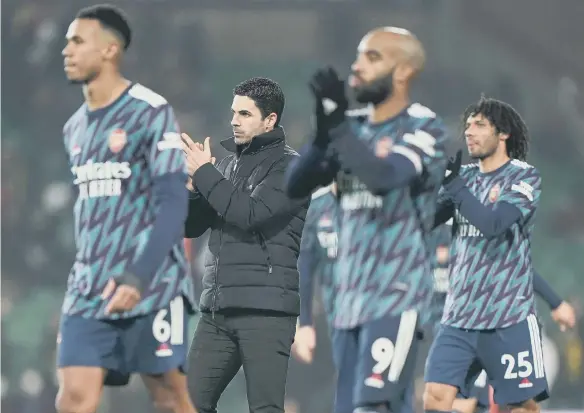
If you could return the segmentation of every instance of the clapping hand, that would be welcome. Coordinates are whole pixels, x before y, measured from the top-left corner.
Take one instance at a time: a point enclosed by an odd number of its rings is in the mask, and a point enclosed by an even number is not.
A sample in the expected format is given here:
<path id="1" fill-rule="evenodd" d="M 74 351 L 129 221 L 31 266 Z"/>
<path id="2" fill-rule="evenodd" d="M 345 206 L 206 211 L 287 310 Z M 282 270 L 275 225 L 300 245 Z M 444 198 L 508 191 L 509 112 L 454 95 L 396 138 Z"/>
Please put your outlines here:
<path id="1" fill-rule="evenodd" d="M 454 180 L 459 174 L 461 168 L 462 162 L 462 150 L 458 150 L 455 156 L 450 158 L 449 159 L 447 167 L 446 176 L 443 181 L 442 185 L 446 185 Z"/>
<path id="2" fill-rule="evenodd" d="M 193 141 L 186 133 L 182 133 L 181 135 L 183 143 L 183 150 L 186 156 L 188 175 L 192 178 L 193 174 L 203 165 L 207 163 L 215 164 L 215 158 L 211 156 L 210 143 L 210 138 L 208 137 L 205 139 L 203 144 Z M 192 179 L 189 183 L 192 188 Z"/>
<path id="3" fill-rule="evenodd" d="M 329 67 L 329 68 L 318 70 L 313 76 L 310 83 L 310 88 L 315 99 L 316 134 L 314 144 L 324 149 L 328 144 L 330 139 L 328 132 L 343 122 L 345 118 L 345 113 L 348 108 L 348 101 L 345 95 L 345 85 L 334 69 Z"/>

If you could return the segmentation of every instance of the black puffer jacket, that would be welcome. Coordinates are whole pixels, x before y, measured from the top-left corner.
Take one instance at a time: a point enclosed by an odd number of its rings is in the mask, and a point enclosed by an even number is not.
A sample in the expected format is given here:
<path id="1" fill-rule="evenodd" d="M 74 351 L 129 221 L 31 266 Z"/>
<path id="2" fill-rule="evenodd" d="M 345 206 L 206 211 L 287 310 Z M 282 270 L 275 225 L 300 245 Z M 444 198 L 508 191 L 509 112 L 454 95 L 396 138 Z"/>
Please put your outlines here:
<path id="1" fill-rule="evenodd" d="M 212 229 L 209 240 L 209 253 L 206 258 L 201 303 L 201 311 L 216 311 L 228 308 L 244 308 L 274 310 L 296 315 L 299 313 L 299 280 L 297 264 L 301 236 L 310 199 L 292 200 L 287 197 L 284 188 L 284 175 L 289 162 L 299 154 L 286 145 L 284 130 L 279 127 L 272 131 L 256 137 L 246 146 L 237 146 L 232 138 L 220 142 L 226 149 L 235 153 L 221 160 L 216 167 L 206 164 L 195 172 L 193 180 L 196 190 L 191 196 L 185 231 L 188 238 L 200 237 L 208 228 Z"/>

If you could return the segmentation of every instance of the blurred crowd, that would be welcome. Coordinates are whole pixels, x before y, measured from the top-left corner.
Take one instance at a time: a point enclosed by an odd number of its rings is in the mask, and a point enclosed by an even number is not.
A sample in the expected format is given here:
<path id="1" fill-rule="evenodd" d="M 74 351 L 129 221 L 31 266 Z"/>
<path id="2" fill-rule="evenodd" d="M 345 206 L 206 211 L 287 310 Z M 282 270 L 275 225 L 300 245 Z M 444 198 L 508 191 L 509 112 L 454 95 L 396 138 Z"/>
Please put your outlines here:
<path id="1" fill-rule="evenodd" d="M 558 42 L 541 42 L 536 54 L 533 50 L 535 39 L 524 35 L 516 21 L 527 17 L 500 1 L 504 16 L 461 1 L 317 1 L 202 2 L 151 0 L 128 0 L 115 2 L 126 10 L 133 24 L 135 40 L 125 60 L 125 75 L 163 94 L 175 107 L 182 129 L 198 140 L 211 136 L 216 157 L 223 155 L 216 142 L 229 135 L 231 90 L 235 84 L 251 76 L 267 76 L 281 83 L 287 99 L 283 122 L 292 146 L 298 147 L 309 138 L 311 126 L 309 96 L 305 83 L 312 70 L 323 64 L 333 64 L 347 75 L 359 38 L 371 27 L 388 24 L 406 27 L 417 33 L 428 49 L 428 65 L 415 90 L 416 99 L 438 111 L 459 137 L 459 113 L 483 93 L 512 103 L 525 117 L 533 138 L 529 161 L 540 169 L 544 178 L 543 194 L 534 241 L 535 265 L 552 286 L 580 309 L 579 326 L 573 331 L 562 335 L 552 323 L 544 306 L 541 312 L 547 334 L 557 350 L 558 371 L 549 408 L 584 410 L 584 323 L 581 310 L 584 303 L 584 221 L 581 208 L 584 198 L 580 181 L 584 175 L 584 135 L 583 60 L 555 47 L 567 30 L 556 11 L 547 16 L 548 37 L 558 35 Z M 60 304 L 74 252 L 71 206 L 74 199 L 61 134 L 63 123 L 82 102 L 81 88 L 66 84 L 61 55 L 66 29 L 79 7 L 90 2 L 9 0 L 2 3 L 2 176 L 1 193 L 2 227 L 1 352 L 2 356 L 1 391 L 3 411 L 11 413 L 45 413 L 51 411 L 55 392 L 54 357 Z M 331 403 L 333 371 L 326 343 L 326 330 L 320 317 L 318 361 L 312 366 L 290 365 L 288 412 L 326 412 Z M 104 412 L 123 411 L 123 406 L 132 406 L 132 411 L 147 411 L 147 400 L 138 383 L 133 382 L 130 392 L 112 392 L 103 408 Z M 224 413 L 244 411 L 245 384 L 236 380 L 222 404 Z M 579 3 L 565 0 L 566 16 L 583 11 Z M 484 13 L 491 24 L 478 24 L 476 14 Z M 584 27 L 569 32 L 572 37 L 583 38 Z M 532 0 L 527 7 L 534 11 L 533 3 L 545 4 L 545 0 Z M 196 242 L 196 261 L 204 242 Z M 512 40 L 502 41 L 502 32 Z M 195 261 L 194 276 L 200 271 Z M 507 14 L 517 12 L 516 20 Z"/>

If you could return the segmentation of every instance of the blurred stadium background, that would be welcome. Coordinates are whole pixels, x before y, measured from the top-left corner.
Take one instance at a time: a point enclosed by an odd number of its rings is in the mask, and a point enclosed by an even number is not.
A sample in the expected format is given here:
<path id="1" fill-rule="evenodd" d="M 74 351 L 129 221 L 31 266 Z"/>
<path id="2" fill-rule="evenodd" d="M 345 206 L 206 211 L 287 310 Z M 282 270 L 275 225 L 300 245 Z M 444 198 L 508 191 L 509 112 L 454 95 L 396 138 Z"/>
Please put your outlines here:
<path id="1" fill-rule="evenodd" d="M 250 76 L 268 76 L 281 83 L 288 101 L 283 119 L 292 146 L 299 147 L 309 137 L 311 105 L 306 82 L 313 69 L 328 62 L 347 74 L 361 36 L 373 26 L 398 25 L 416 32 L 428 50 L 428 65 L 415 90 L 415 99 L 438 111 L 457 134 L 458 115 L 482 93 L 511 102 L 525 116 L 533 139 L 530 159 L 542 172 L 545 188 L 534 239 L 535 265 L 557 290 L 580 309 L 579 326 L 572 332 L 561 334 L 542 304 L 540 314 L 545 325 L 546 351 L 554 377 L 552 396 L 545 409 L 584 412 L 584 322 L 581 314 L 584 301 L 584 188 L 584 58 L 581 45 L 584 38 L 584 3 L 580 0 L 328 0 L 113 0 L 130 15 L 136 39 L 125 60 L 125 74 L 164 95 L 175 106 L 183 130 L 199 140 L 211 135 L 217 156 L 220 150 L 216 143 L 229 134 L 231 87 Z M 65 83 L 61 54 L 65 30 L 79 8 L 96 2 L 61 0 L 2 0 L 2 124 L 1 181 L 2 232 L 1 347 L 1 408 L 4 413 L 52 413 L 55 393 L 54 362 L 57 321 L 66 279 L 74 255 L 69 174 L 62 146 L 61 129 L 64 122 L 83 100 L 80 90 Z M 311 367 L 290 362 L 287 412 L 322 413 L 330 412 L 334 372 L 327 347 L 326 328 L 320 315 L 317 360 Z M 101 412 L 149 411 L 148 400 L 138 379 L 127 391 L 107 391 Z M 219 412 L 247 412 L 244 378 L 238 377 L 222 400 Z M 206 240 L 194 242 L 194 277 L 200 274 L 198 258 Z"/>

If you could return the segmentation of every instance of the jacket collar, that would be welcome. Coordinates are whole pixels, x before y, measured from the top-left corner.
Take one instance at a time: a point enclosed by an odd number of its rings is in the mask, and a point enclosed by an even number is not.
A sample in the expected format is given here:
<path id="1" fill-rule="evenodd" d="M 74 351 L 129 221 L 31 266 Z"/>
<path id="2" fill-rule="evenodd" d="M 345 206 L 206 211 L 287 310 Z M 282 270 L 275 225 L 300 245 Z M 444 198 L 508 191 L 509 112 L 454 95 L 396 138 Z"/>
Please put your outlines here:
<path id="1" fill-rule="evenodd" d="M 250 152 L 256 152 L 266 147 L 285 142 L 285 134 L 284 130 L 280 125 L 273 130 L 254 137 L 249 144 L 238 145 L 236 144 L 233 137 L 220 141 L 221 145 L 227 150 L 234 153 L 241 153 L 241 150 L 246 149 Z"/>

